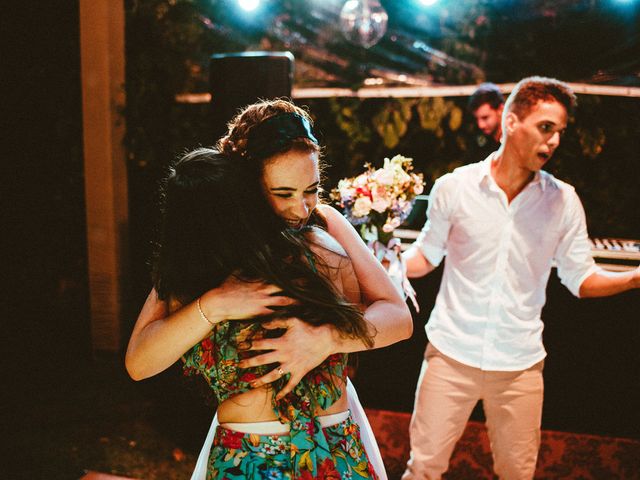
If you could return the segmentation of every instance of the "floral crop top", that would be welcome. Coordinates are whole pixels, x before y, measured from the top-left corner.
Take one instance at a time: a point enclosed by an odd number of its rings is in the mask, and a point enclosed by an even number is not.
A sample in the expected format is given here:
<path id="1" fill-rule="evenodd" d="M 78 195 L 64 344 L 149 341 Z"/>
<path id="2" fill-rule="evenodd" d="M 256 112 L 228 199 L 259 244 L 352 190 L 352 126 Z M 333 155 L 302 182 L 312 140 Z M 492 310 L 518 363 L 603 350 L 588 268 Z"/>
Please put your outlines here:
<path id="1" fill-rule="evenodd" d="M 336 354 L 329 357 L 321 364 L 305 375 L 301 382 L 286 396 L 276 403 L 274 394 L 273 408 L 280 422 L 290 426 L 291 456 L 294 478 L 308 477 L 310 472 L 314 477 L 318 467 L 326 458 L 330 458 L 330 450 L 318 419 L 314 414 L 317 408 L 326 410 L 340 398 L 341 390 L 335 385 L 339 379 L 346 383 L 347 354 Z M 250 382 L 266 374 L 277 366 L 268 365 L 244 369 L 237 366 L 238 362 L 261 352 L 241 350 L 237 347 L 244 342 L 258 339 L 274 333 L 263 328 L 259 320 L 238 321 L 234 320 L 223 322 L 215 326 L 210 335 L 195 346 L 183 356 L 185 374 L 201 374 L 213 390 L 219 402 L 252 389 Z M 276 391 L 288 382 L 288 374 L 273 385 Z"/>

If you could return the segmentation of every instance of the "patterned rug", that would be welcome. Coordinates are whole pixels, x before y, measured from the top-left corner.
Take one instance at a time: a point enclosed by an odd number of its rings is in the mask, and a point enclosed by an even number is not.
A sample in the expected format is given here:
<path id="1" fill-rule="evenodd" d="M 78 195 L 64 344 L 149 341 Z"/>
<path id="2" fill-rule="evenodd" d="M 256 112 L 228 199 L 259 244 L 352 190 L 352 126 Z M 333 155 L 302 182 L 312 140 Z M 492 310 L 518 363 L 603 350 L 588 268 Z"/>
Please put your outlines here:
<path id="1" fill-rule="evenodd" d="M 550 431 L 542 431 L 542 440 L 535 478 L 541 480 L 565 479 L 586 480 L 607 480 L 611 479 L 630 480 L 640 480 L 640 441 L 618 438 Z M 452 456 L 450 467 L 444 478 L 451 480 L 494 480 L 489 442 L 484 424 L 470 421 Z M 367 409 L 367 414 L 379 444 L 390 480 L 397 480 L 401 476 L 409 454 L 408 428 L 411 414 L 379 410 Z"/>

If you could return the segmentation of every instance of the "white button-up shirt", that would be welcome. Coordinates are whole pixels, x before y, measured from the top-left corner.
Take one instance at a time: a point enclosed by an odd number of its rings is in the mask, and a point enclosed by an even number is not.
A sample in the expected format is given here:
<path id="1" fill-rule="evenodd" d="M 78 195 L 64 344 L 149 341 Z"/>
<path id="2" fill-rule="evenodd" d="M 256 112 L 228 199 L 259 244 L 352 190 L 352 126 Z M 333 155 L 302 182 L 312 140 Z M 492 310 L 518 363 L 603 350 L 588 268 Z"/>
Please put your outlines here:
<path id="1" fill-rule="evenodd" d="M 415 244 L 433 266 L 437 266 L 447 255 L 442 281 L 435 305 L 426 327 L 427 336 L 432 344 L 446 355 L 464 364 L 485 370 L 513 371 L 526 369 L 547 356 L 542 341 L 541 311 L 545 301 L 546 286 L 554 259 L 561 282 L 577 297 L 583 281 L 597 269 L 591 255 L 583 207 L 573 187 L 542 171 L 509 203 L 506 194 L 497 185 L 491 174 L 492 155 L 482 162 L 461 167 L 437 180 L 429 196 L 428 219 Z"/>

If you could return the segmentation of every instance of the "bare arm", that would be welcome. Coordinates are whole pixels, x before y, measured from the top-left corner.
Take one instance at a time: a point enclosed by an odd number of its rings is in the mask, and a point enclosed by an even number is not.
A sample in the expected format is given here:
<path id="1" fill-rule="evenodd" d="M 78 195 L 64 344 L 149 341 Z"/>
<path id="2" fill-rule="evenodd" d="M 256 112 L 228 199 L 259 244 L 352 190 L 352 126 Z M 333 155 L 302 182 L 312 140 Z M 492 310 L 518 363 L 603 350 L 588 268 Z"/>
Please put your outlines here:
<path id="1" fill-rule="evenodd" d="M 156 290 L 152 289 L 138 317 L 129 342 L 125 359 L 125 366 L 130 376 L 135 380 L 145 379 L 167 369 L 192 347 L 210 333 L 212 326 L 209 322 L 215 323 L 232 319 L 244 319 L 271 313 L 269 306 L 288 305 L 293 301 L 287 297 L 271 296 L 280 292 L 279 288 L 259 282 L 244 283 L 230 276 L 222 285 L 203 294 L 200 302 L 203 312 L 209 321 L 202 318 L 194 301 L 171 313 L 168 303 L 159 299 Z"/>
<path id="2" fill-rule="evenodd" d="M 402 256 L 407 269 L 407 276 L 410 278 L 417 278 L 422 277 L 432 272 L 435 268 L 426 258 L 417 246 L 413 245 L 409 249 L 402 253 Z"/>
<path id="3" fill-rule="evenodd" d="M 200 340 L 211 330 L 211 326 L 201 319 L 194 303 L 189 304 L 170 315 L 168 303 L 159 299 L 156 290 L 152 289 L 148 296 L 135 324 L 128 346 L 125 358 L 125 366 L 130 376 L 135 380 L 142 380 L 163 371 L 179 359 L 181 355 Z"/>
<path id="4" fill-rule="evenodd" d="M 404 300 L 394 286 L 383 267 L 375 258 L 366 246 L 355 230 L 342 214 L 330 206 L 321 206 L 322 212 L 327 221 L 329 234 L 333 236 L 342 246 L 352 261 L 354 271 L 361 289 L 363 302 L 366 307 L 364 314 L 365 320 L 375 328 L 374 348 L 380 348 L 411 337 L 413 326 L 410 312 Z M 360 340 L 345 339 L 334 333 L 331 353 L 362 351 L 365 347 Z"/>
<path id="5" fill-rule="evenodd" d="M 640 288 L 640 266 L 633 270 L 625 272 L 610 272 L 602 270 L 592 274 L 585 279 L 580 286 L 579 293 L 580 298 L 599 297 L 614 295 L 631 289 Z"/>

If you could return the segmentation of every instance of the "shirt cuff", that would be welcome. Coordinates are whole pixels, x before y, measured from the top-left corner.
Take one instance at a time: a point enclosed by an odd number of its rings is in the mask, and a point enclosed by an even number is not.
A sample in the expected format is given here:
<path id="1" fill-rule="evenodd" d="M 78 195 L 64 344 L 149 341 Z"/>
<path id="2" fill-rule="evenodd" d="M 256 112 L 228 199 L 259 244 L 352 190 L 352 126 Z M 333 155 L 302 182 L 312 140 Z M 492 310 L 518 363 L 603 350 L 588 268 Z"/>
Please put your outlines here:
<path id="1" fill-rule="evenodd" d="M 426 243 L 417 243 L 418 248 L 431 265 L 437 267 L 441 262 L 446 252 L 446 251 L 442 249 Z"/>
<path id="2" fill-rule="evenodd" d="M 584 274 L 578 277 L 577 281 L 573 282 L 573 284 L 566 286 L 576 298 L 580 298 L 580 288 L 582 284 L 588 277 L 594 273 L 602 271 L 603 269 L 594 263 L 589 268 Z"/>

